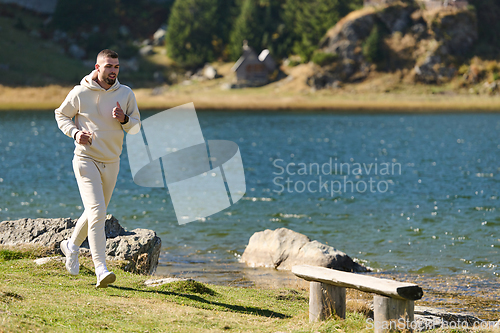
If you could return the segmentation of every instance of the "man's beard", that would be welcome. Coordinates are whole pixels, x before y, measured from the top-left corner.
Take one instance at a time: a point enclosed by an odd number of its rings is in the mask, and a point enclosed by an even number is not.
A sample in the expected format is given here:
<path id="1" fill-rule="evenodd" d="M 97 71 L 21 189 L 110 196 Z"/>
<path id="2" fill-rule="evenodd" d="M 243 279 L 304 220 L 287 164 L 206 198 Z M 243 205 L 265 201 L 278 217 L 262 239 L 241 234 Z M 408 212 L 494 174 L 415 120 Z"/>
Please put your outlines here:
<path id="1" fill-rule="evenodd" d="M 106 83 L 107 84 L 111 86 L 115 83 L 116 79 L 117 78 L 113 79 L 110 79 L 109 77 L 105 77 L 107 78 L 104 78 L 104 80 Z"/>

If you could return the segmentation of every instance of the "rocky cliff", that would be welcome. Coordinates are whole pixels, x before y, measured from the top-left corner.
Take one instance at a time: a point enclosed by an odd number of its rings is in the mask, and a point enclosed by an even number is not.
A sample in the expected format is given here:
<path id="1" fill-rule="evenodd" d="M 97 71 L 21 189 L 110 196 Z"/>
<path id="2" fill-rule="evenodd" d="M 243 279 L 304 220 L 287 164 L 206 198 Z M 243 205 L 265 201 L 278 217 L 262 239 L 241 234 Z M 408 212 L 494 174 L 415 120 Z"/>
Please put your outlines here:
<path id="1" fill-rule="evenodd" d="M 349 14 L 328 31 L 321 41 L 317 53 L 330 56 L 322 58 L 332 60 L 317 67 L 314 74 L 308 78 L 308 84 L 318 89 L 337 85 L 343 82 L 355 82 L 365 79 L 372 71 L 389 71 L 404 70 L 404 75 L 411 80 L 429 83 L 440 83 L 448 81 L 457 75 L 458 69 L 478 38 L 477 22 L 475 12 L 465 8 L 439 8 L 427 11 L 412 1 L 397 1 L 388 5 L 364 8 Z"/>

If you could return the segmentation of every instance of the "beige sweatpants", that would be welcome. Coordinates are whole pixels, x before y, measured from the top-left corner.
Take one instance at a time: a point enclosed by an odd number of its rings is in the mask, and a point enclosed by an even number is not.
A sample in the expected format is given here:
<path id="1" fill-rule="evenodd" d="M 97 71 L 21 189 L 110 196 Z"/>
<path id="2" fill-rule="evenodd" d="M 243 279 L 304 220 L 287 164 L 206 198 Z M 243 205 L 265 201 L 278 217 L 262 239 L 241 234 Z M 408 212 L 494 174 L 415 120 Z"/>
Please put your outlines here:
<path id="1" fill-rule="evenodd" d="M 105 268 L 106 250 L 105 221 L 107 207 L 110 201 L 116 183 L 119 170 L 119 162 L 109 163 L 104 163 L 98 162 L 90 158 L 82 157 L 75 155 L 73 161 L 73 168 L 85 210 L 78 220 L 70 240 L 79 247 L 84 241 L 88 237 L 92 258 L 96 269 L 104 264 Z"/>

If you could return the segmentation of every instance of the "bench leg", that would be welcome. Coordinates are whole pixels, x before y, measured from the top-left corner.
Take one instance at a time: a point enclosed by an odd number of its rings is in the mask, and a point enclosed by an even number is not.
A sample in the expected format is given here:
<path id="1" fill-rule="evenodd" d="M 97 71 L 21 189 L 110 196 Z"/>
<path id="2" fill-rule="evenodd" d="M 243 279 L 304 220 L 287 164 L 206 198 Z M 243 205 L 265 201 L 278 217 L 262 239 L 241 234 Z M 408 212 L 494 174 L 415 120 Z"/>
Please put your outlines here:
<path id="1" fill-rule="evenodd" d="M 309 316 L 309 322 L 324 320 L 335 314 L 341 318 L 345 318 L 346 306 L 346 288 L 333 286 L 319 282 L 310 282 Z"/>
<path id="2" fill-rule="evenodd" d="M 405 330 L 411 332 L 414 320 L 414 301 L 396 299 L 384 296 L 378 296 L 374 296 L 374 321 L 375 333 L 380 333 L 392 331 L 401 331 Z"/>

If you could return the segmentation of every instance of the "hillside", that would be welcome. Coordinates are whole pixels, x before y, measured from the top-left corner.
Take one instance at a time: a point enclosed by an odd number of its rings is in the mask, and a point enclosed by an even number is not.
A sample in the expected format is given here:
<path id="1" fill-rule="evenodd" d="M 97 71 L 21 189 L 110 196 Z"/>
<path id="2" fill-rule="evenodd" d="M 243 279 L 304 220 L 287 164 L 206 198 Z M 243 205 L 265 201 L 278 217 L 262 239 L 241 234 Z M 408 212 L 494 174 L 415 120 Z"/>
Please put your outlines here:
<path id="1" fill-rule="evenodd" d="M 235 80 L 235 74 L 230 70 L 232 62 L 212 62 L 220 76 L 212 81 L 199 76 L 191 74 L 167 57 L 164 45 L 152 46 L 147 54 L 121 58 L 123 69 L 120 75 L 120 81 L 131 86 L 136 90 L 141 108 L 163 108 L 194 101 L 198 108 L 247 109 L 287 109 L 291 108 L 316 109 L 355 110 L 372 108 L 378 110 L 465 110 L 474 108 L 480 110 L 499 110 L 500 65 L 495 57 L 487 55 L 491 48 L 477 56 L 477 47 L 485 49 L 480 24 L 474 29 L 474 22 L 480 19 L 481 14 L 475 11 L 444 10 L 424 12 L 404 1 L 388 7 L 378 8 L 366 8 L 351 13 L 325 34 L 311 62 L 298 65 L 293 56 L 282 62 L 280 79 L 260 88 L 228 89 Z M 46 32 L 47 17 L 11 6 L 1 6 L 0 12 L 0 101 L 3 109 L 49 109 L 57 107 L 72 86 L 93 69 L 94 59 L 79 60 L 68 55 L 67 42 L 62 43 Z M 367 42 L 376 25 L 380 30 L 372 63 Z M 352 28 L 357 34 L 354 43 L 345 38 L 345 32 Z M 390 31 L 402 17 L 406 19 L 406 24 L 398 31 Z M 366 26 L 362 33 L 357 25 Z M 381 52 L 382 56 L 377 59 L 376 52 Z M 42 89 L 34 89 L 30 87 L 47 87 Z"/>
<path id="2" fill-rule="evenodd" d="M 155 71 L 166 75 L 176 68 L 165 55 L 164 47 L 154 47 L 156 54 L 141 57 L 138 52 L 140 46 L 129 46 L 139 41 L 148 40 L 152 37 L 150 32 L 156 30 L 160 25 L 161 18 L 154 20 L 148 30 L 142 32 L 143 38 L 132 35 L 118 39 L 111 45 L 107 44 L 99 45 L 99 43 L 106 42 L 106 38 L 102 38 L 102 42 L 96 43 L 93 36 L 87 36 L 84 31 L 73 34 L 53 27 L 52 17 L 45 14 L 40 14 L 12 5 L 1 4 L 0 9 L 0 72 L 0 85 L 11 87 L 29 86 L 36 87 L 51 85 L 55 84 L 64 86 L 73 85 L 79 82 L 83 75 L 88 74 L 94 67 L 96 51 L 106 47 L 113 47 L 119 50 L 124 71 L 120 76 L 121 80 L 135 86 L 153 86 L 159 84 L 153 80 Z M 74 53 L 83 52 L 84 43 L 80 40 L 81 34 L 88 39 L 85 43 L 92 44 L 94 49 L 81 55 Z M 124 24 L 122 30 L 127 30 Z M 108 36 L 108 32 L 101 35 Z"/>
<path id="3" fill-rule="evenodd" d="M 316 89 L 340 89 L 344 87 L 359 92 L 389 92 L 410 90 L 434 93 L 452 92 L 462 94 L 478 94 L 497 95 L 499 91 L 500 65 L 497 59 L 486 56 L 475 56 L 478 46 L 486 39 L 481 37 L 478 21 L 478 12 L 472 7 L 464 8 L 444 7 L 427 10 L 410 1 L 396 1 L 389 5 L 363 8 L 346 16 L 327 32 L 321 41 L 314 60 L 319 58 L 307 79 L 307 83 Z"/>

